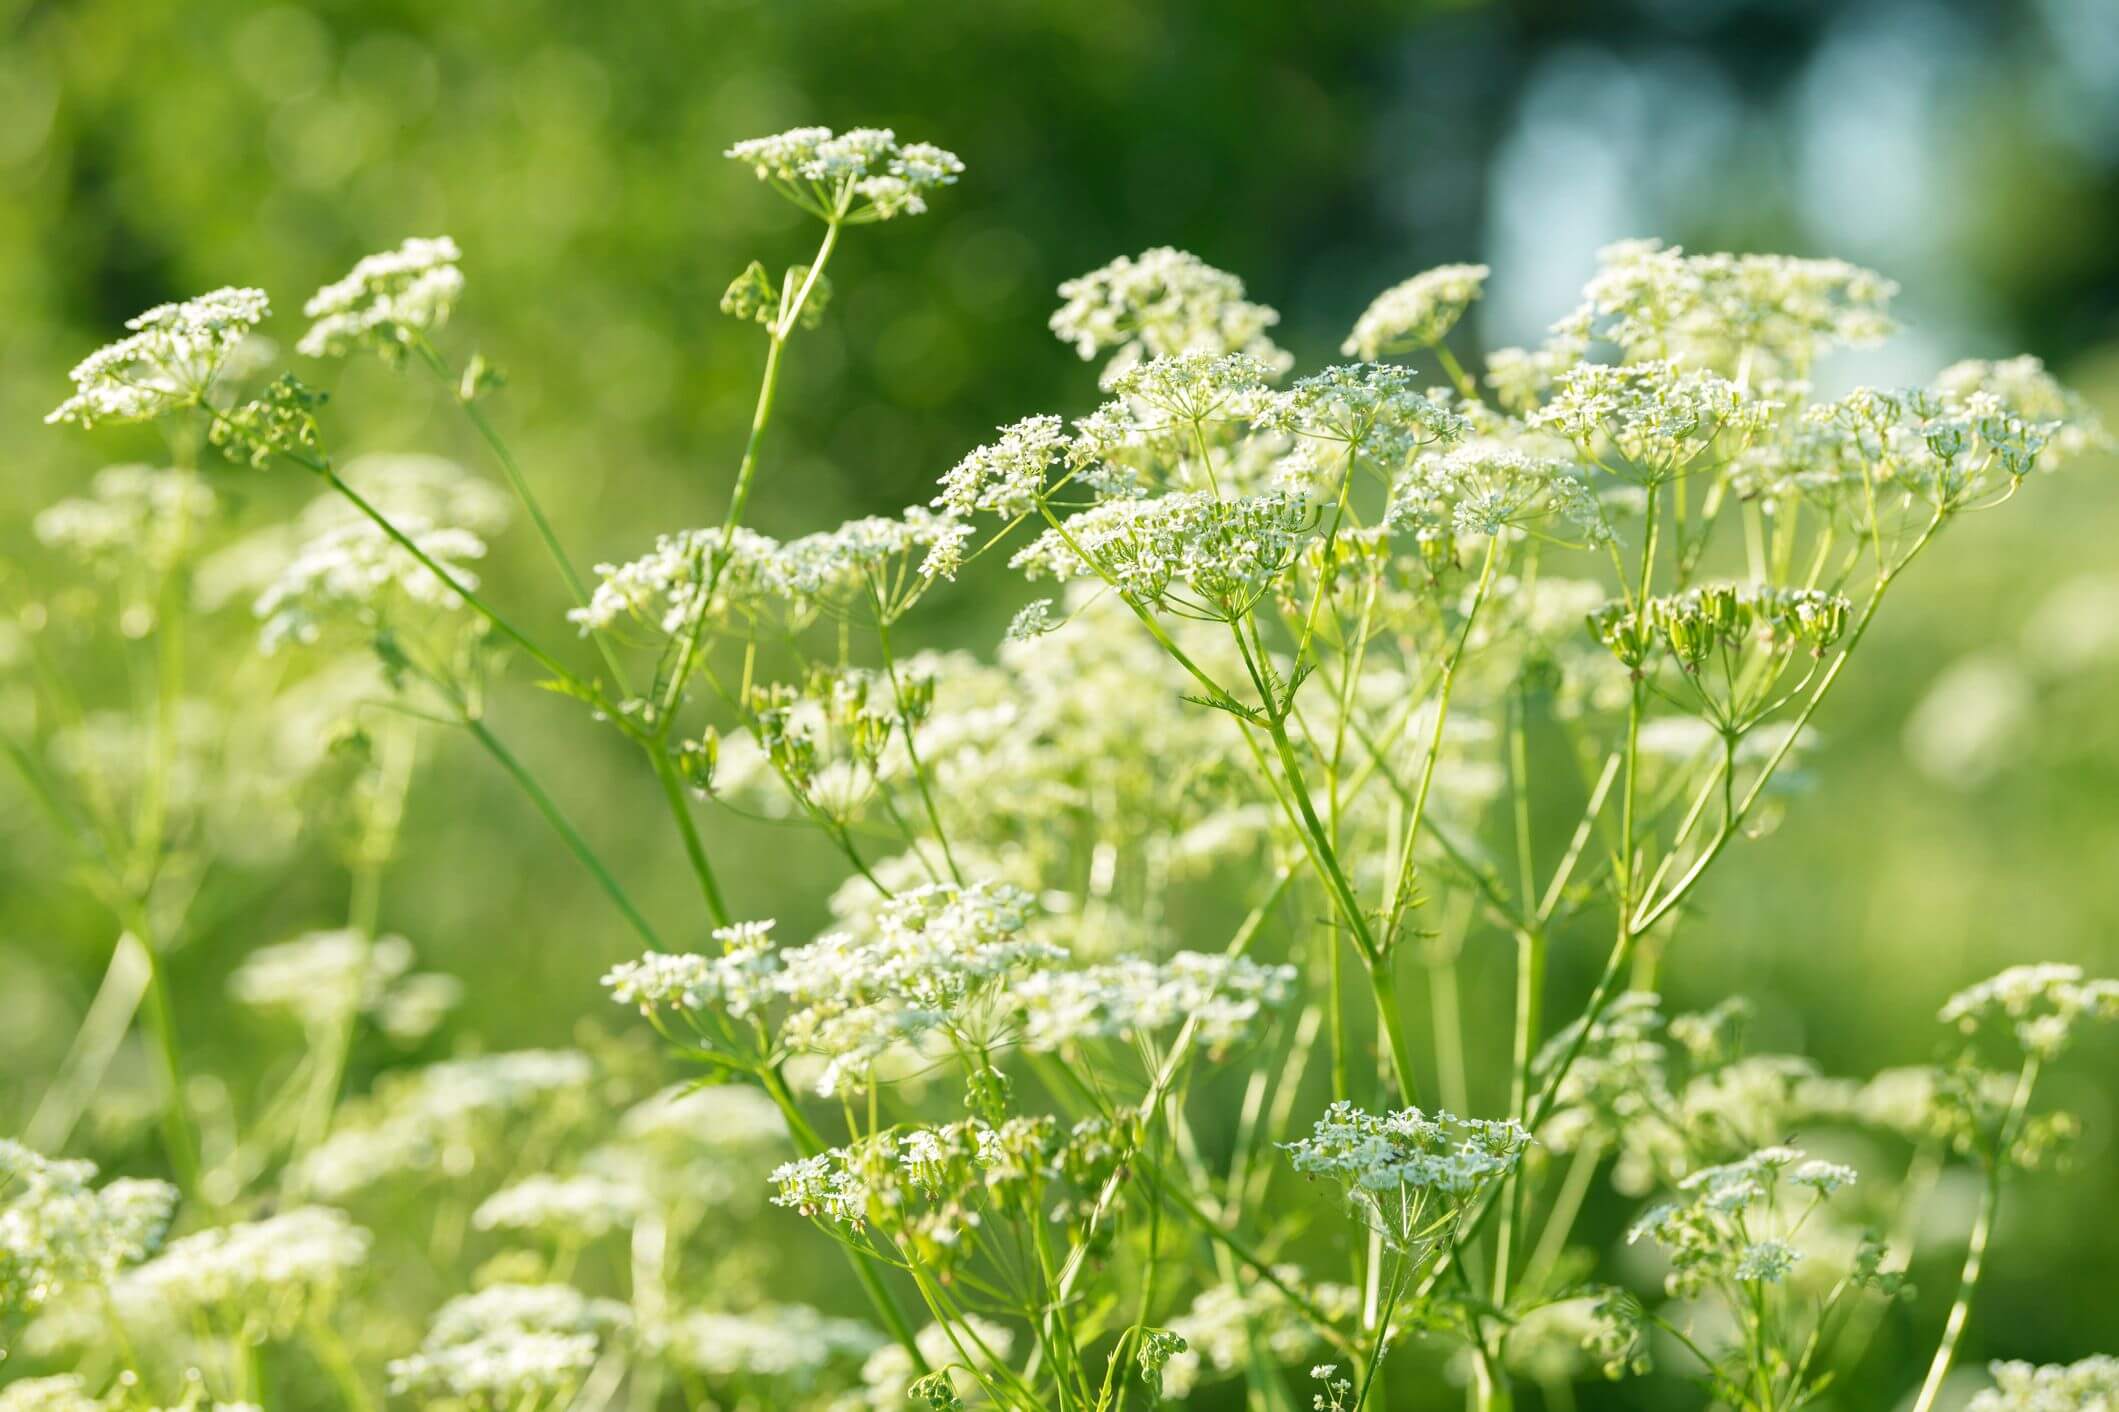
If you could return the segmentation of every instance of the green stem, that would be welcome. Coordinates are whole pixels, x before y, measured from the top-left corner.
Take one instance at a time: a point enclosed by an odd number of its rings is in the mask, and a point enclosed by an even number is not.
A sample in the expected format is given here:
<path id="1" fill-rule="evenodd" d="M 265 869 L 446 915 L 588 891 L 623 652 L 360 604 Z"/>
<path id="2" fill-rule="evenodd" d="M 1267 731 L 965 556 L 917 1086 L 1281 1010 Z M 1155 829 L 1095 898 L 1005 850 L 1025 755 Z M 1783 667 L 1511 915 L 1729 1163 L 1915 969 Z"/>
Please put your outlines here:
<path id="1" fill-rule="evenodd" d="M 305 460 L 300 462 L 320 475 L 337 492 L 498 631 L 503 636 L 514 643 L 556 679 L 594 700 L 598 695 L 542 647 L 518 629 L 433 558 L 377 508 L 349 486 L 329 464 Z"/>
<path id="2" fill-rule="evenodd" d="M 1998 1207 L 2010 1151 L 2021 1127 L 2041 1063 L 2034 1053 L 2026 1057 L 2018 1078 L 2011 1104 L 1997 1134 L 1994 1151 L 1990 1154 L 1981 1201 L 1968 1241 L 1968 1247 L 1957 1290 L 1936 1351 L 1912 1412 L 1931 1412 L 1952 1365 L 1983 1272 L 1984 1260 Z"/>
<path id="3" fill-rule="evenodd" d="M 856 1279 L 891 1336 L 906 1350 L 919 1376 L 933 1371 L 920 1348 L 914 1331 L 872 1264 L 851 1248 L 845 1250 Z M 802 1112 L 784 1077 L 771 1065 L 760 1066 L 757 1074 L 766 1093 L 780 1110 L 800 1154 L 807 1158 L 827 1150 L 828 1145 Z"/>
<path id="4" fill-rule="evenodd" d="M 570 850 L 626 918 L 638 935 L 653 949 L 662 949 L 662 943 L 651 924 L 645 919 L 624 890 L 535 778 L 478 718 L 466 717 L 463 724 L 524 792 Z"/>
<path id="5" fill-rule="evenodd" d="M 166 1091 L 162 1122 L 165 1147 L 179 1186 L 188 1195 L 198 1195 L 201 1167 L 195 1129 L 184 1090 L 184 1077 L 174 1019 L 161 957 L 157 955 L 151 937 L 141 936 L 141 948 L 148 961 L 144 1015 Z"/>

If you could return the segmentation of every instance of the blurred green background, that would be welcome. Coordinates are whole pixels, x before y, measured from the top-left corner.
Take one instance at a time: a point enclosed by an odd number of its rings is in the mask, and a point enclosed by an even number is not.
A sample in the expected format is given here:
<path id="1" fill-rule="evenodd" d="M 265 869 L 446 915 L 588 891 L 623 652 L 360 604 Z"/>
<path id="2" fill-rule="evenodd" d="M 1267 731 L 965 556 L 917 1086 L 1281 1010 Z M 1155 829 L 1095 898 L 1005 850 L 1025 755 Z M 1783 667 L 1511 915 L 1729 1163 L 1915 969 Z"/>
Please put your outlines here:
<path id="1" fill-rule="evenodd" d="M 446 341 L 485 352 L 510 378 L 494 409 L 581 561 L 631 556 L 661 531 L 719 518 L 755 390 L 760 341 L 714 311 L 721 288 L 750 258 L 792 262 L 810 248 L 799 218 L 717 154 L 731 141 L 801 123 L 885 126 L 959 151 L 969 173 L 926 217 L 860 233 L 833 265 L 838 295 L 820 331 L 795 345 L 752 521 L 782 533 L 926 499 L 933 478 L 1000 421 L 1090 403 L 1093 375 L 1043 329 L 1058 281 L 1126 252 L 1175 243 L 1243 276 L 1306 364 L 1326 359 L 1372 292 L 1442 260 L 1490 262 L 1493 294 L 1467 332 L 1487 345 L 1527 340 L 1569 306 L 1601 243 L 1649 233 L 1694 247 L 1841 255 L 1899 278 L 1906 334 L 1884 351 L 1827 366 L 1824 383 L 1914 381 L 1958 357 L 2037 352 L 2119 424 L 2119 5 L 2103 0 L 1653 0 L 1606 4 L 1031 0 L 912 4 L 767 0 L 585 5 L 553 0 L 257 5 L 231 0 L 0 1 L 0 553 L 38 571 L 27 519 L 105 462 L 155 454 L 153 443 L 42 428 L 72 363 L 147 304 L 230 282 L 268 287 L 290 343 L 301 299 L 360 255 L 414 233 L 455 236 L 471 286 Z M 2119 505 L 2108 461 L 2084 464 L 1954 533 L 1911 579 L 1821 725 L 1814 784 L 1774 833 L 1721 867 L 1664 977 L 1678 1005 L 1755 995 L 1762 1047 L 1805 1049 L 1836 1073 L 1928 1059 L 1941 998 L 2008 962 L 2045 958 L 2119 969 Z M 564 1042 L 602 1005 L 595 977 L 633 947 L 590 886 L 486 763 L 450 740 L 419 791 L 382 913 L 471 989 L 456 1028 L 490 1047 Z M 2086 1121 L 2076 1170 L 2027 1183 L 2010 1205 L 1966 1361 L 2006 1355 L 2046 1362 L 2119 1347 L 2119 1225 L 2112 1222 L 2119 1049 L 2086 1047 L 2052 1089 Z M 0 804 L 0 1131 L 20 1120 L 76 1024 L 108 946 L 7 784 Z M 498 715 L 626 878 L 660 915 L 682 915 L 688 881 L 635 754 L 566 707 L 514 692 Z M 219 989 L 233 956 L 340 915 L 337 875 L 320 866 L 286 875 L 172 963 L 193 1046 L 239 1075 L 244 1043 Z M 339 450 L 431 449 L 484 465 L 467 431 L 423 382 L 362 362 L 328 372 Z M 770 907 L 800 936 L 839 874 L 823 850 L 719 818 L 738 913 Z M 986 648 L 1026 592 L 984 583 L 933 598 L 918 622 L 932 643 Z M 520 528 L 487 566 L 497 597 L 556 630 L 564 601 Z M 1862 1380 L 1896 1394 L 1920 1350 L 1894 1315 Z M 1474 943 L 1474 1007 L 1503 1014 L 1508 952 Z M 241 494 L 291 505 L 310 487 L 250 476 Z M 1558 957 L 1554 985 L 1578 993 L 1599 957 Z M 1948 1293 L 1938 1270 L 1918 1327 L 1930 1327 Z"/>

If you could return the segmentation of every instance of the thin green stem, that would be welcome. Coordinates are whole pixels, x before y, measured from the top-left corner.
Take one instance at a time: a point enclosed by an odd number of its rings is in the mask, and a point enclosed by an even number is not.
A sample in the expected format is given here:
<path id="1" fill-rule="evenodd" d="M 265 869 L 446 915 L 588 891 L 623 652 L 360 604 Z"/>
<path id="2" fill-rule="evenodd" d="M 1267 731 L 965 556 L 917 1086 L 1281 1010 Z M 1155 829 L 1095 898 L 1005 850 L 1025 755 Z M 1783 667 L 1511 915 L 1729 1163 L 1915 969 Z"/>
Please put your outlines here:
<path id="1" fill-rule="evenodd" d="M 480 718 L 466 716 L 463 725 L 525 793 L 579 862 L 584 866 L 638 934 L 653 949 L 663 948 L 657 933 L 617 881 L 529 770 L 504 746 Z"/>
<path id="2" fill-rule="evenodd" d="M 2027 1056 L 2019 1073 L 2011 1104 L 1996 1135 L 1993 1151 L 1987 1155 L 1987 1171 L 1979 1208 L 1968 1239 L 1967 1251 L 1956 1294 L 1945 1321 L 1944 1329 L 1912 1412 L 1931 1412 L 1955 1358 L 1983 1272 L 1985 1258 L 1999 1204 L 2004 1176 L 2012 1149 L 2020 1131 L 2040 1069 L 2039 1057 L 2034 1053 Z"/>

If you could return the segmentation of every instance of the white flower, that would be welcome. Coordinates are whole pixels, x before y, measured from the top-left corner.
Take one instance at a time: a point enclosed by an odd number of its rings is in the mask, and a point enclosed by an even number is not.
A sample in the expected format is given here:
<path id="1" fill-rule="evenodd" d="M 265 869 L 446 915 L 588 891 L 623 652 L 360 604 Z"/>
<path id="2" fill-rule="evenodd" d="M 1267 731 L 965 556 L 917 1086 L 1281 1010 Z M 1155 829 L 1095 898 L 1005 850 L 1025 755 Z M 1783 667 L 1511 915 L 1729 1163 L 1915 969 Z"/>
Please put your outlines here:
<path id="1" fill-rule="evenodd" d="M 304 1188 L 334 1200 L 390 1179 L 427 1174 L 445 1166 L 458 1172 L 469 1169 L 500 1128 L 520 1115 L 578 1100 L 586 1092 L 595 1070 L 586 1056 L 574 1051 L 524 1050 L 435 1063 L 409 1073 L 386 1076 L 372 1100 L 352 1107 L 339 1127 L 298 1165 L 297 1176 Z"/>
<path id="2" fill-rule="evenodd" d="M 751 167 L 758 178 L 773 184 L 792 200 L 821 217 L 859 222 L 925 212 L 925 193 L 956 182 L 965 167 L 957 155 L 927 143 L 900 144 L 890 129 L 855 129 L 836 135 L 827 127 L 799 127 L 773 136 L 736 142 L 724 155 Z M 813 188 L 824 188 L 822 200 Z"/>
<path id="3" fill-rule="evenodd" d="M 614 1301 L 590 1298 L 567 1285 L 498 1284 L 448 1302 L 435 1316 L 418 1354 L 391 1362 L 388 1369 L 394 1393 L 458 1398 L 505 1408 L 541 1398 L 554 1398 L 574 1387 L 595 1363 L 602 1340 L 629 1327 L 630 1311 Z"/>
<path id="4" fill-rule="evenodd" d="M 259 1009 L 284 1011 L 313 1029 L 339 1023 L 350 1013 L 379 1006 L 392 983 L 409 971 L 414 956 L 410 944 L 400 936 L 373 938 L 355 929 L 310 932 L 290 942 L 260 948 L 250 953 L 229 977 L 228 991 L 239 1002 Z"/>
<path id="5" fill-rule="evenodd" d="M 0 1310 L 29 1315 L 69 1288 L 107 1286 L 125 1268 L 152 1256 L 169 1224 L 177 1199 L 176 1189 L 159 1181 L 120 1179 L 95 1189 L 96 1166 L 88 1161 L 48 1159 L 12 1139 L 0 1138 Z"/>
<path id="6" fill-rule="evenodd" d="M 106 1412 L 104 1402 L 89 1395 L 85 1383 L 77 1374 L 62 1374 L 53 1376 L 18 1379 L 0 1388 L 0 1412 Z"/>
<path id="7" fill-rule="evenodd" d="M 141 422 L 202 401 L 233 353 L 269 313 L 269 299 L 261 289 L 223 288 L 184 302 L 159 305 L 126 322 L 132 334 L 89 355 L 71 373 L 76 392 L 45 417 L 46 423 L 73 423 L 85 428 L 104 422 Z"/>
<path id="8" fill-rule="evenodd" d="M 2049 1059 L 2064 1049 L 2077 1022 L 2085 1018 L 2100 1021 L 2119 1019 L 2119 980 L 2086 978 L 2080 967 L 2054 963 L 2016 965 L 1951 997 L 1940 1012 L 1940 1020 L 1970 1035 L 1997 1019 L 2011 1022 L 2016 1039 L 2027 1053 Z"/>
<path id="9" fill-rule="evenodd" d="M 987 510 L 1011 519 L 1034 511 L 1048 473 L 1063 460 L 1069 445 L 1060 417 L 1043 415 L 1026 418 L 1002 429 L 999 439 L 968 454 L 940 480 L 941 490 L 931 503 L 966 518 L 976 511 Z"/>
<path id="10" fill-rule="evenodd" d="M 371 347 L 388 359 L 398 360 L 429 331 L 445 323 L 465 285 L 457 264 L 461 253 L 453 240 L 444 236 L 429 239 L 407 238 L 397 249 L 363 257 L 344 278 L 319 290 L 304 306 L 304 314 L 314 321 L 297 345 L 298 351 L 310 357 L 338 357 L 362 347 Z"/>
<path id="11" fill-rule="evenodd" d="M 700 1311 L 680 1316 L 662 1335 L 663 1356 L 678 1367 L 710 1378 L 780 1379 L 797 1389 L 807 1386 L 834 1361 L 868 1358 L 885 1342 L 877 1332 L 858 1321 L 828 1317 L 805 1305 L 767 1305 L 746 1314 Z"/>
<path id="12" fill-rule="evenodd" d="M 1262 965 L 1245 958 L 1182 952 L 1162 962 L 1135 957 L 1081 970 L 1048 970 L 1028 976 L 1011 987 L 1008 999 L 1024 1018 L 1023 1045 L 1037 1052 L 1092 1038 L 1127 1038 L 1192 1021 L 1202 1044 L 1219 1051 L 1244 1039 L 1266 1011 L 1285 1003 L 1296 982 L 1294 966 Z"/>
<path id="13" fill-rule="evenodd" d="M 530 1230 L 561 1241 L 584 1242 L 630 1226 L 640 1215 L 645 1205 L 643 1195 L 634 1187 L 594 1175 L 559 1177 L 542 1174 L 530 1176 L 493 1194 L 473 1212 L 472 1223 L 479 1230 Z"/>
<path id="14" fill-rule="evenodd" d="M 366 628 L 384 622 L 401 603 L 448 610 L 463 605 L 458 590 L 376 524 L 359 520 L 327 529 L 301 546 L 254 602 L 252 611 L 262 621 L 261 648 L 269 654 L 288 643 L 312 646 L 333 623 L 351 623 Z M 467 566 L 486 555 L 486 543 L 472 531 L 401 521 L 397 527 L 428 560 L 440 565 L 464 590 L 476 589 L 479 579 Z"/>
<path id="15" fill-rule="evenodd" d="M 1384 357 L 1439 343 L 1454 327 L 1470 304 L 1480 297 L 1489 270 L 1486 265 L 1444 265 L 1415 276 L 1379 294 L 1357 322 L 1341 349 L 1342 354 L 1372 362 Z"/>
<path id="16" fill-rule="evenodd" d="M 42 544 L 68 553 L 103 574 L 116 577 L 143 565 L 156 575 L 169 571 L 197 551 L 202 527 L 218 510 L 218 498 L 197 472 L 140 465 L 107 466 L 93 477 L 90 496 L 60 500 L 36 515 L 31 530 Z"/>
<path id="17" fill-rule="evenodd" d="M 1276 378 L 1292 365 L 1292 357 L 1275 346 L 1265 333 L 1280 320 L 1273 309 L 1246 301 L 1243 281 L 1185 252 L 1160 246 L 1135 257 L 1120 257 L 1102 268 L 1063 283 L 1058 292 L 1065 303 L 1049 320 L 1053 332 L 1087 360 L 1104 351 L 1114 351 L 1101 376 L 1106 387 L 1144 359 L 1182 354 L 1245 354 Z"/>
<path id="18" fill-rule="evenodd" d="M 1744 1282 L 1777 1283 L 1783 1281 L 1801 1258 L 1801 1253 L 1785 1241 L 1777 1239 L 1766 1239 L 1749 1244 L 1742 1250 L 1734 1269 L 1734 1278 Z"/>
<path id="19" fill-rule="evenodd" d="M 181 1321 L 185 1316 L 274 1306 L 284 1319 L 311 1302 L 327 1301 L 349 1274 L 365 1266 L 372 1237 L 335 1209 L 306 1205 L 257 1221 L 206 1229 L 173 1241 L 155 1258 L 124 1275 L 113 1292 L 121 1307 L 138 1316 Z"/>
<path id="20" fill-rule="evenodd" d="M 1977 1394 L 1967 1406 L 1967 1412 L 2119 1412 L 2119 1358 L 2095 1354 L 2070 1365 L 2033 1366 L 2019 1361 L 1994 1362 L 1989 1368 L 1997 1386 Z"/>

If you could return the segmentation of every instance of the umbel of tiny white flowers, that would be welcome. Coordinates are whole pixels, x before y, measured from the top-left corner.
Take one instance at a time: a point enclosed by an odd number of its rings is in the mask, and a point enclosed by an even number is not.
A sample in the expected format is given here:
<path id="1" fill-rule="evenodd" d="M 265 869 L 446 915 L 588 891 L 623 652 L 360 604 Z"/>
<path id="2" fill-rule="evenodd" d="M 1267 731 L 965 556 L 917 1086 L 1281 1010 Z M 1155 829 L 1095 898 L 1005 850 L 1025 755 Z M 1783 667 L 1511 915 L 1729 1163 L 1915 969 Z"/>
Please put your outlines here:
<path id="1" fill-rule="evenodd" d="M 1456 265 L 1437 266 L 1379 294 L 1355 325 L 1340 352 L 1370 362 L 1438 344 L 1454 328 L 1470 305 L 1480 297 L 1490 269 L 1486 265 Z"/>
<path id="2" fill-rule="evenodd" d="M 801 127 L 772 136 L 737 142 L 724 155 L 752 168 L 756 176 L 799 207 L 829 222 L 855 224 L 926 212 L 925 194 L 939 187 L 953 184 L 965 168 L 957 155 L 927 143 L 900 144 L 891 129 L 855 129 L 836 134 L 826 127 Z"/>
<path id="3" fill-rule="evenodd" d="M 71 371 L 75 392 L 44 418 L 48 424 L 71 423 L 87 429 L 104 422 L 149 421 L 175 409 L 202 404 L 236 351 L 269 313 L 269 299 L 263 290 L 233 287 L 216 290 L 189 300 L 156 306 L 126 322 L 132 334 L 91 354 Z"/>
<path id="4" fill-rule="evenodd" d="M 1213 357 L 1242 354 L 1273 378 L 1292 367 L 1292 356 L 1274 345 L 1266 333 L 1281 317 L 1274 309 L 1248 301 L 1240 278 L 1211 266 L 1190 253 L 1159 246 L 1136 257 L 1120 257 L 1103 267 L 1063 283 L 1058 290 L 1063 304 L 1050 318 L 1051 331 L 1086 360 L 1110 352 L 1099 381 L 1109 389 L 1129 370 L 1148 359 L 1189 354 Z"/>
<path id="5" fill-rule="evenodd" d="M 1967 1412 L 2112 1412 L 2119 1407 L 2119 1358 L 2096 1354 L 2069 1365 L 2034 1366 L 2020 1361 L 1997 1361 L 1989 1366 L 1996 1386 L 1976 1394 L 1967 1406 Z"/>
<path id="6" fill-rule="evenodd" d="M 1421 1259 L 1445 1243 L 1459 1216 L 1486 1188 L 1515 1168 L 1532 1138 L 1513 1120 L 1465 1120 L 1439 1110 L 1431 1116 L 1414 1107 L 1379 1116 L 1338 1101 L 1318 1120 L 1310 1136 L 1284 1145 L 1297 1172 L 1330 1178 L 1341 1186 L 1350 1202 L 1388 1246 Z"/>
<path id="7" fill-rule="evenodd" d="M 337 357 L 366 347 L 390 361 L 400 361 L 425 334 L 446 322 L 465 285 L 458 263 L 462 255 L 452 238 L 443 237 L 407 239 L 395 250 L 365 256 L 341 279 L 320 289 L 304 306 L 304 314 L 314 321 L 297 344 L 298 351 L 310 357 Z"/>

